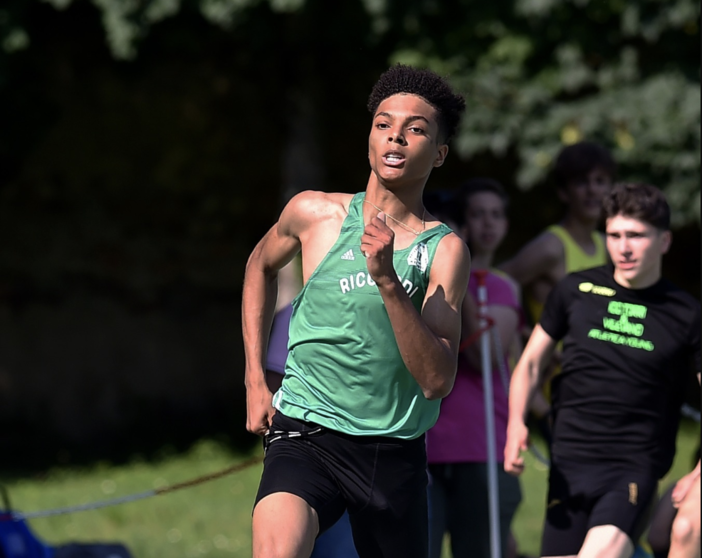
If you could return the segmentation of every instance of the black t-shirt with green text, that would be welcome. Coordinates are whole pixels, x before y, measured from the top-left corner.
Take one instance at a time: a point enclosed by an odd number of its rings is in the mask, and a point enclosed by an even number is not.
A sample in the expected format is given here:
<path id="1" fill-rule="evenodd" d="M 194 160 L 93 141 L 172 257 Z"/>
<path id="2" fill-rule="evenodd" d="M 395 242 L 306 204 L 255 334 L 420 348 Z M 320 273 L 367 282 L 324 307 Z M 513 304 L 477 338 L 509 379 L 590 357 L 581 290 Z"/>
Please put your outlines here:
<path id="1" fill-rule="evenodd" d="M 562 371 L 552 379 L 553 417 L 553 457 L 573 460 L 618 462 L 662 476 L 669 470 L 674 456 L 676 436 L 689 375 L 700 371 L 700 303 L 664 278 L 647 289 L 634 290 L 623 287 L 614 281 L 612 265 L 608 265 L 568 275 L 551 291 L 540 320 L 541 327 L 555 340 L 563 340 Z"/>

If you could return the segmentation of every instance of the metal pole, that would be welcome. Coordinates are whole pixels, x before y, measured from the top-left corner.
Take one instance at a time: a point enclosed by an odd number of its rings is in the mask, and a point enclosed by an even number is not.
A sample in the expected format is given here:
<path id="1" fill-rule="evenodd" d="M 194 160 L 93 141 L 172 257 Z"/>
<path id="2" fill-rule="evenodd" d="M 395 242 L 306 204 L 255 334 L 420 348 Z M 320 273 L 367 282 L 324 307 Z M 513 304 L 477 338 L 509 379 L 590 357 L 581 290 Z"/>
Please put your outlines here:
<path id="1" fill-rule="evenodd" d="M 491 558 L 502 558 L 500 535 L 499 506 L 494 412 L 494 402 L 492 384 L 492 370 L 490 354 L 490 331 L 487 327 L 488 323 L 487 316 L 487 305 L 488 299 L 486 282 L 487 270 L 479 270 L 475 272 L 478 282 L 478 306 L 480 321 L 480 328 L 484 331 L 481 337 L 481 354 L 485 415 L 487 454 L 488 493 L 491 552 Z"/>

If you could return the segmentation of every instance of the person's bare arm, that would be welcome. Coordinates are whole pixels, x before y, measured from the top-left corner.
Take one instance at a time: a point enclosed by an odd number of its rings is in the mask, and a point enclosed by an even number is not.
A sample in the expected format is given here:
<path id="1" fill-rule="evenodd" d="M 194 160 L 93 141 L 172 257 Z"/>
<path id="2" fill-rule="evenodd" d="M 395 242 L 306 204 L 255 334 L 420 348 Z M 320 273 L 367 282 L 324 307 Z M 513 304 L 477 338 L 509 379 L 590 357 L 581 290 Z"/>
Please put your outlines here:
<path id="1" fill-rule="evenodd" d="M 265 373 L 266 348 L 273 318 L 277 295 L 277 272 L 294 257 L 300 250 L 301 245 L 299 236 L 309 224 L 311 211 L 315 198 L 314 193 L 303 192 L 291 200 L 282 212 L 279 220 L 267 233 L 254 249 L 247 262 L 242 295 L 242 319 L 244 347 L 246 360 L 245 371 L 245 382 L 247 393 L 247 431 L 261 435 L 267 431 L 274 412 L 271 402 L 272 395 L 266 384 Z"/>
<path id="2" fill-rule="evenodd" d="M 466 291 L 470 269 L 470 257 L 464 242 L 453 234 L 446 235 L 438 245 L 430 273 L 429 282 L 421 314 L 417 312 L 397 276 L 392 263 L 394 232 L 386 225 L 384 213 L 380 213 L 367 225 L 362 238 L 361 249 L 366 254 L 368 270 L 376 284 L 383 299 L 404 363 L 421 388 L 427 399 L 443 398 L 450 393 L 455 379 L 461 320 L 460 307 Z"/>
<path id="3" fill-rule="evenodd" d="M 504 454 L 504 467 L 506 472 L 517 476 L 523 471 L 524 463 L 521 453 L 528 448 L 528 430 L 526 426 L 526 420 L 530 402 L 539 384 L 540 375 L 548 362 L 556 345 L 556 341 L 547 334 L 540 325 L 536 325 L 520 359 L 512 375 L 509 397 L 509 418 L 507 430 L 507 438 Z"/>
<path id="4" fill-rule="evenodd" d="M 564 257 L 564 250 L 561 241 L 553 234 L 547 232 L 538 236 L 526 245 L 511 259 L 499 265 L 499 269 L 510 275 L 519 285 L 524 286 L 528 285 L 538 278 L 552 275 L 555 268 L 560 265 Z"/>

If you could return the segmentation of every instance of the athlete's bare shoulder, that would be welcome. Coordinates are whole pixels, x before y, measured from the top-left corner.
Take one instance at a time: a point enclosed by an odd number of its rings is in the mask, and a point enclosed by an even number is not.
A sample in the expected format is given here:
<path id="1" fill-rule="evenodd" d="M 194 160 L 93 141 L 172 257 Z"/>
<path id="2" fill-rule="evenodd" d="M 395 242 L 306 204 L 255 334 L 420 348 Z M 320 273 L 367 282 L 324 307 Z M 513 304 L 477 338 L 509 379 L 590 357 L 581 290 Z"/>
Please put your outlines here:
<path id="1" fill-rule="evenodd" d="M 455 272 L 460 275 L 464 273 L 467 275 L 470 270 L 470 265 L 471 259 L 469 250 L 465 242 L 453 231 L 444 236 L 438 244 L 434 262 L 439 265 L 438 269 L 443 272 L 447 271 L 445 268 L 452 266 L 455 268 Z M 433 264 L 432 270 L 436 268 Z"/>
<path id="2" fill-rule="evenodd" d="M 349 205 L 352 195 L 340 193 L 329 193 L 318 191 L 308 190 L 296 194 L 288 203 L 281 214 L 280 223 L 281 228 L 297 237 L 309 230 L 319 226 L 343 221 L 347 214 Z"/>

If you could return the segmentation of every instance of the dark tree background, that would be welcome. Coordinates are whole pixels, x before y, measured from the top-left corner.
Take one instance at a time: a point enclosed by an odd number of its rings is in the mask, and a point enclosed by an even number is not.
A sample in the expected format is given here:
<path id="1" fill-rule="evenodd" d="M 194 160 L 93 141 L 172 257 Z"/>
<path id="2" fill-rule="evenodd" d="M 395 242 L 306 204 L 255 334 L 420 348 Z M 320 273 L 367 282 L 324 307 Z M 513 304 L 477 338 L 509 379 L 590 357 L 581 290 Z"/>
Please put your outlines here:
<path id="1" fill-rule="evenodd" d="M 366 97 L 379 74 L 395 61 L 430 67 L 449 76 L 468 99 L 468 111 L 446 165 L 433 174 L 428 189 L 451 189 L 470 176 L 493 176 L 504 183 L 513 197 L 512 226 L 500 256 L 508 255 L 561 215 L 547 174 L 552 160 L 563 145 L 590 138 L 612 148 L 623 178 L 647 180 L 665 189 L 675 213 L 675 240 L 665 273 L 699 298 L 700 275 L 699 182 L 700 159 L 699 6 L 692 1 L 500 0 L 488 3 L 468 0 L 138 0 L 5 0 L 0 9 L 0 440 L 2 466 L 31 466 L 98 458 L 122 459 L 137 451 L 148 454 L 167 444 L 182 447 L 203 436 L 222 436 L 243 450 L 254 441 L 244 430 L 243 356 L 240 327 L 241 284 L 246 257 L 292 194 L 303 189 L 354 192 L 364 188 L 368 177 Z"/>

